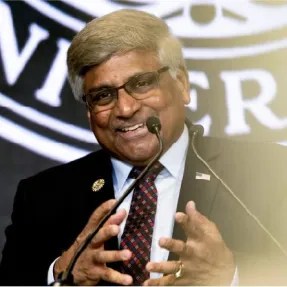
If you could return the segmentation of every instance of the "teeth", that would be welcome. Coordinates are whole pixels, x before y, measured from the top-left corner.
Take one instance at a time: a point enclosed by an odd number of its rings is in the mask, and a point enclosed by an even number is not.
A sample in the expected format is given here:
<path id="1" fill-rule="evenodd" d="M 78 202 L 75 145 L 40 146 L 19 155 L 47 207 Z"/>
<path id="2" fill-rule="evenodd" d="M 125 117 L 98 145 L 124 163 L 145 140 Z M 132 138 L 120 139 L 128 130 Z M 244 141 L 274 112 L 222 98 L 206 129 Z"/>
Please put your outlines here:
<path id="1" fill-rule="evenodd" d="M 141 127 L 143 127 L 143 124 L 139 124 L 129 127 L 123 128 L 120 130 L 124 132 L 133 131 Z"/>

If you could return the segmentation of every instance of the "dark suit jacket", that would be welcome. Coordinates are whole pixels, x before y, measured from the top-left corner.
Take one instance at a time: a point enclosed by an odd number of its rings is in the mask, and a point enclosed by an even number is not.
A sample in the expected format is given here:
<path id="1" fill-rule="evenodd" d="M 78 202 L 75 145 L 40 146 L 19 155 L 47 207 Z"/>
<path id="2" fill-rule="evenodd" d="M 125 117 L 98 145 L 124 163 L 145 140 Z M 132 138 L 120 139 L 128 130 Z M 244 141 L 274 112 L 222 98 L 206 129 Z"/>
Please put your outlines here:
<path id="1" fill-rule="evenodd" d="M 109 154 L 101 150 L 78 160 L 47 170 L 20 182 L 15 198 L 11 224 L 6 230 L 7 241 L 3 251 L 3 256 L 0 268 L 0 285 L 46 285 L 47 273 L 50 263 L 72 244 L 87 222 L 89 217 L 98 205 L 107 200 L 114 197 L 112 178 L 112 167 Z M 191 147 L 188 154 L 178 206 L 178 210 L 184 210 L 186 202 L 191 199 L 195 201 L 198 210 L 215 222 L 228 246 L 233 250 L 236 257 L 239 273 L 240 283 L 262 285 L 287 284 L 287 267 L 285 258 L 280 251 L 224 188 L 221 183 L 212 176 L 210 181 L 195 179 L 196 172 L 211 174 L 196 157 Z M 275 145 L 261 144 L 244 144 L 211 138 L 204 137 L 198 139 L 196 145 L 200 154 L 229 185 L 240 199 L 244 201 L 251 211 L 255 213 L 287 250 L 287 234 L 285 226 L 287 201 L 286 190 L 287 185 L 286 166 L 287 153 L 286 149 Z M 105 179 L 105 186 L 99 192 L 92 192 L 91 186 L 98 179 Z M 108 242 L 106 248 L 113 249 L 118 248 L 116 237 Z M 179 227 L 175 226 L 174 237 L 185 239 Z"/>

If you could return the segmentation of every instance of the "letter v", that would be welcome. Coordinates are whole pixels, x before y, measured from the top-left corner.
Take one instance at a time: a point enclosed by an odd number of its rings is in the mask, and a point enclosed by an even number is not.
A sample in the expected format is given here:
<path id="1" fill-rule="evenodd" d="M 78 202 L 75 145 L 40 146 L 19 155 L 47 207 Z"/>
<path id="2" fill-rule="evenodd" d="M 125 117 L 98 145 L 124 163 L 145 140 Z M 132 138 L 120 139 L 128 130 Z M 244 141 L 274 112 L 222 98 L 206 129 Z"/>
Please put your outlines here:
<path id="1" fill-rule="evenodd" d="M 16 82 L 19 76 L 23 70 L 25 66 L 40 42 L 48 37 L 49 33 L 45 30 L 34 23 L 30 25 L 29 30 L 29 37 L 22 51 L 19 51 L 16 36 L 12 19 L 11 11 L 7 5 L 0 1 L 0 51 L 2 55 L 3 67 L 7 82 L 12 85 Z"/>

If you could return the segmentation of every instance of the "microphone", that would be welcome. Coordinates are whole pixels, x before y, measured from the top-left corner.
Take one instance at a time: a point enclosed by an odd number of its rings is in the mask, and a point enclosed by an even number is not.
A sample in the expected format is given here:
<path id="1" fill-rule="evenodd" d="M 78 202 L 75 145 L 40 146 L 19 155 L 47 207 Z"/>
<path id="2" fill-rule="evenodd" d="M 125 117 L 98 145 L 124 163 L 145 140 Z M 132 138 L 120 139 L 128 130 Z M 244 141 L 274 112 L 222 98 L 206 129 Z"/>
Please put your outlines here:
<path id="1" fill-rule="evenodd" d="M 161 129 L 161 125 L 160 120 L 156 117 L 149 117 L 146 122 L 147 127 L 150 133 L 157 134 Z"/>
<path id="2" fill-rule="evenodd" d="M 86 238 L 76 251 L 68 266 L 64 272 L 60 274 L 58 278 L 51 286 L 68 286 L 73 285 L 73 277 L 72 272 L 75 265 L 79 257 L 86 248 L 89 245 L 93 238 L 117 209 L 124 200 L 132 191 L 138 183 L 148 172 L 153 165 L 160 157 L 162 153 L 163 149 L 163 143 L 159 133 L 161 129 L 161 125 L 160 120 L 156 117 L 149 117 L 146 122 L 147 127 L 149 132 L 156 134 L 159 144 L 159 148 L 157 153 L 151 160 L 138 176 L 127 189 L 117 201 L 106 216 L 101 220 L 97 226 Z"/>
<path id="3" fill-rule="evenodd" d="M 204 132 L 204 130 L 203 126 L 199 125 L 191 125 L 190 127 L 189 125 L 189 130 L 193 135 L 194 136 L 203 136 Z"/>
<path id="4" fill-rule="evenodd" d="M 203 127 L 200 125 L 193 125 L 189 127 L 189 129 L 192 134 L 191 145 L 192 149 L 196 156 L 212 174 L 220 183 L 225 189 L 235 200 L 243 209 L 257 224 L 267 235 L 271 240 L 287 258 L 287 252 L 283 247 L 282 245 L 262 223 L 255 214 L 253 214 L 250 210 L 238 197 L 232 190 L 228 185 L 212 168 L 200 155 L 197 150 L 195 144 L 195 140 L 197 136 L 202 136 L 203 134 Z"/>

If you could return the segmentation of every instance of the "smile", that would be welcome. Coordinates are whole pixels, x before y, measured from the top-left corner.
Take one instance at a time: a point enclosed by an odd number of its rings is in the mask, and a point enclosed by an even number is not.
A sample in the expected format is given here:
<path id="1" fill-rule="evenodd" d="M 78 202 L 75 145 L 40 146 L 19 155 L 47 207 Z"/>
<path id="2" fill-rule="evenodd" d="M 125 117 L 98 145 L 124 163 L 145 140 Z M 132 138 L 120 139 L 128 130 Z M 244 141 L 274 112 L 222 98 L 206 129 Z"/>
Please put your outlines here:
<path id="1" fill-rule="evenodd" d="M 116 129 L 121 132 L 127 132 L 134 131 L 145 126 L 144 125 L 142 122 L 141 124 L 137 124 L 129 127 L 120 128 Z"/>
<path id="2" fill-rule="evenodd" d="M 132 141 L 141 138 L 141 140 L 146 136 L 150 133 L 149 132 L 147 128 L 145 123 L 138 123 L 140 124 L 130 125 L 132 126 L 121 127 L 116 129 L 116 132 L 118 136 L 126 141 Z"/>

